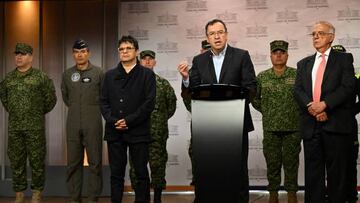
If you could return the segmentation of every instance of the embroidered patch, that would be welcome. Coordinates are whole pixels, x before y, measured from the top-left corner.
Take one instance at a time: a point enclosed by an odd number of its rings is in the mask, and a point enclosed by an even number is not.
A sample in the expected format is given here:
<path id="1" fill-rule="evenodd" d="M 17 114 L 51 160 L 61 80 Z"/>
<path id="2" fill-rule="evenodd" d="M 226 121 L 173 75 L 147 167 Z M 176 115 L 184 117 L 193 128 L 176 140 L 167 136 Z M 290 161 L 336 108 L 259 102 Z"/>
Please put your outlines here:
<path id="1" fill-rule="evenodd" d="M 77 72 L 73 73 L 71 76 L 71 80 L 74 82 L 78 82 L 80 78 L 80 74 Z"/>

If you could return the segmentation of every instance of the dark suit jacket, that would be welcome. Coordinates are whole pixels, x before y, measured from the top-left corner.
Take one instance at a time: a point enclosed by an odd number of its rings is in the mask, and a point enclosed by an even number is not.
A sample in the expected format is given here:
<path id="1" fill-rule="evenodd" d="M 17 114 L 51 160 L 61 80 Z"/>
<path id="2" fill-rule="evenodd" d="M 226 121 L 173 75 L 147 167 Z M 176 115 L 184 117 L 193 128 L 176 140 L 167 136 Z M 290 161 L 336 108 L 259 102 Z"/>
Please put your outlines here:
<path id="1" fill-rule="evenodd" d="M 110 141 L 119 140 L 123 140 L 131 143 L 151 141 L 150 134 L 150 116 L 155 104 L 156 84 L 155 75 L 153 71 L 138 64 L 127 74 L 121 64 L 120 62 L 117 67 L 108 71 L 105 75 L 100 99 L 101 105 L 101 111 L 103 116 L 106 121 L 105 128 L 105 140 Z M 120 119 L 125 119 L 129 130 L 116 130 L 114 123 Z"/>
<path id="2" fill-rule="evenodd" d="M 227 48 L 222 66 L 220 75 L 219 84 L 228 84 L 240 86 L 248 89 L 251 95 L 255 95 L 256 87 L 256 78 L 254 68 L 248 52 L 248 51 L 232 47 L 228 45 Z M 192 63 L 192 67 L 190 73 L 190 88 L 197 86 L 201 84 L 214 84 L 218 83 L 216 77 L 211 51 L 208 51 L 196 56 L 195 56 Z M 244 131 L 249 132 L 254 129 L 249 108 L 249 101 L 247 100 L 245 108 L 245 112 Z M 190 89 L 183 87 L 182 90 L 182 95 Z"/>
<path id="3" fill-rule="evenodd" d="M 355 108 L 354 109 L 355 115 L 359 113 L 360 111 L 360 78 L 357 78 L 356 76 L 355 81 L 356 79 L 356 83 L 355 96 L 356 94 L 355 100 L 356 102 L 356 96 L 358 100 L 355 104 Z"/>
<path id="4" fill-rule="evenodd" d="M 349 53 L 342 53 L 331 50 L 328 59 L 323 78 L 321 94 L 321 101 L 325 101 L 327 108 L 325 110 L 328 116 L 328 121 L 323 123 L 323 129 L 330 132 L 342 134 L 346 134 L 351 133 L 353 126 L 354 112 L 353 114 L 355 83 L 353 61 L 353 56 Z M 295 83 L 295 97 L 301 109 L 301 129 L 304 140 L 311 138 L 317 120 L 307 112 L 307 106 L 312 100 L 312 71 L 315 60 L 316 54 L 305 58 L 298 62 L 297 67 L 297 75 Z"/>

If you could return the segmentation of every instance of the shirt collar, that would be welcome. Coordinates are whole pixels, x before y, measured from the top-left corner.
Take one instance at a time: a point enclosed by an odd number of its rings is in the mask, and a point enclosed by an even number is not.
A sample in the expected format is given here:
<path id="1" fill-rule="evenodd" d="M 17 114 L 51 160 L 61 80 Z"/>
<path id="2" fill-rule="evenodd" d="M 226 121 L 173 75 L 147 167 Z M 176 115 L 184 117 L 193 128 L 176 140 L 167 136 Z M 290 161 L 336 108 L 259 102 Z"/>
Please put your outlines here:
<path id="1" fill-rule="evenodd" d="M 213 56 L 224 56 L 226 52 L 228 45 L 226 44 L 223 50 L 217 55 L 212 51 L 212 48 L 211 51 Z"/>
<path id="2" fill-rule="evenodd" d="M 329 47 L 324 53 L 326 57 L 329 56 L 330 50 L 331 52 L 331 47 Z M 323 53 L 321 53 L 317 51 L 316 56 L 316 58 L 320 58 L 322 54 Z"/>

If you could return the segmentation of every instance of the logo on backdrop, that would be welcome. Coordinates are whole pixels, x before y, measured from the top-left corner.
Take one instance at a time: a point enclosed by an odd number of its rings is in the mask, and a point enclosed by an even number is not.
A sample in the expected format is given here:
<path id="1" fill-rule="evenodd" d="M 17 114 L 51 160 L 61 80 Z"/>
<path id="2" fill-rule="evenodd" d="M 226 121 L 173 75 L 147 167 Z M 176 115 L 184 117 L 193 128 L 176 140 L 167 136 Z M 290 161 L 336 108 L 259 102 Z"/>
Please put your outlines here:
<path id="1" fill-rule="evenodd" d="M 237 41 L 235 40 L 228 40 L 228 44 L 233 47 L 237 47 L 236 44 L 237 46 Z"/>
<path id="2" fill-rule="evenodd" d="M 360 20 L 360 13 L 358 9 L 357 10 L 355 9 L 351 9 L 348 7 L 346 7 L 346 8 L 342 10 L 338 10 L 338 15 L 337 17 L 339 21 L 349 21 Z"/>
<path id="3" fill-rule="evenodd" d="M 178 158 L 178 154 L 168 153 L 168 157 L 167 166 L 175 166 L 180 165 L 179 162 Z"/>
<path id="4" fill-rule="evenodd" d="M 297 17 L 298 12 L 292 11 L 290 11 L 286 9 L 287 10 L 283 11 L 276 12 L 277 16 L 276 18 L 276 22 L 286 22 L 284 23 L 293 22 L 298 22 L 298 15 Z"/>
<path id="5" fill-rule="evenodd" d="M 268 55 L 264 54 L 261 54 L 257 52 L 253 53 L 255 54 L 251 54 L 251 58 L 254 65 L 255 66 L 266 65 L 267 67 L 268 63 Z"/>
<path id="6" fill-rule="evenodd" d="M 298 50 L 299 49 L 298 40 L 294 39 L 291 39 L 287 38 L 286 41 L 289 42 L 289 46 L 288 49 L 291 50 Z"/>
<path id="7" fill-rule="evenodd" d="M 265 9 L 269 8 L 267 6 L 267 0 L 247 0 L 246 2 L 246 6 L 245 6 L 247 10 L 256 10 Z"/>
<path id="8" fill-rule="evenodd" d="M 307 0 L 307 4 L 306 7 L 309 8 L 328 8 L 329 6 L 328 2 L 326 1 L 328 0 Z"/>
<path id="9" fill-rule="evenodd" d="M 246 37 L 251 38 L 256 38 L 267 37 L 268 35 L 267 31 L 267 27 L 265 26 L 260 26 L 256 24 L 255 26 L 250 27 L 246 27 Z"/>
<path id="10" fill-rule="evenodd" d="M 174 70 L 162 69 L 158 69 L 157 73 L 161 76 L 165 78 L 170 81 L 178 81 L 178 74 L 179 74 L 177 70 L 176 69 Z M 179 126 L 169 126 L 169 134 L 174 135 L 172 136 L 176 136 L 178 135 L 177 128 Z M 170 127 L 174 128 L 171 131 Z"/>
<path id="11" fill-rule="evenodd" d="M 128 10 L 127 8 L 128 13 L 142 14 L 143 13 L 149 13 L 149 8 L 148 3 L 140 2 L 138 3 L 129 3 L 128 6 Z"/>
<path id="12" fill-rule="evenodd" d="M 136 29 L 130 30 L 128 31 L 129 35 L 130 35 L 134 37 L 138 40 L 149 40 L 149 30 L 141 29 L 138 27 Z"/>
<path id="13" fill-rule="evenodd" d="M 203 27 L 196 26 L 191 28 L 186 29 L 186 38 L 189 39 L 204 39 L 205 37 L 205 32 Z"/>
<path id="14" fill-rule="evenodd" d="M 169 136 L 178 136 L 179 134 L 178 125 L 168 125 L 169 132 Z M 178 72 L 176 71 L 175 71 L 176 73 Z"/>
<path id="15" fill-rule="evenodd" d="M 158 20 L 158 21 L 157 25 L 162 26 L 173 26 L 178 25 L 178 20 L 177 15 L 169 14 L 169 12 L 165 12 L 167 13 L 159 16 L 157 16 Z"/>
<path id="16" fill-rule="evenodd" d="M 249 139 L 249 149 L 256 150 L 260 150 L 260 152 L 263 148 L 262 143 L 262 131 L 259 135 L 259 133 L 253 133 Z"/>
<path id="17" fill-rule="evenodd" d="M 208 3 L 204 0 L 190 0 L 186 2 L 186 11 L 190 12 L 199 11 L 208 11 L 207 4 Z"/>
<path id="18" fill-rule="evenodd" d="M 220 19 L 226 23 L 230 24 L 234 23 L 238 23 L 237 20 L 237 14 L 235 13 L 228 12 L 227 9 L 226 11 L 222 13 L 216 14 L 217 18 L 219 18 Z"/>
<path id="19" fill-rule="evenodd" d="M 338 43 L 342 45 L 347 49 L 359 49 L 360 47 L 360 38 L 358 38 L 352 37 L 348 35 L 345 35 L 347 36 L 340 38 L 342 37 L 338 37 Z"/>
<path id="20" fill-rule="evenodd" d="M 257 165 L 253 168 L 249 168 L 249 179 L 254 180 L 254 179 L 257 180 L 266 180 L 267 178 L 266 173 L 267 175 L 267 170 L 265 168 L 261 167 L 258 165 Z"/>
<path id="21" fill-rule="evenodd" d="M 157 51 L 159 53 L 177 53 L 178 51 L 178 43 L 176 42 L 171 42 L 167 40 L 165 42 L 161 42 L 157 43 L 157 48 L 158 46 Z"/>

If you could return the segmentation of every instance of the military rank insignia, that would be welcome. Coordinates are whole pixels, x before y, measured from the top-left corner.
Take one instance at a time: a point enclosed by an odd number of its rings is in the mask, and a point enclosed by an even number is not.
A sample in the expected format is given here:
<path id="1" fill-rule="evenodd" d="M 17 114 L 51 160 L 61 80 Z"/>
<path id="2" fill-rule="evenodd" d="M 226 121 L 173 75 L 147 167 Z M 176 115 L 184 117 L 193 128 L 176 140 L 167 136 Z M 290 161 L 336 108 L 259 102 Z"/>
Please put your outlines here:
<path id="1" fill-rule="evenodd" d="M 82 77 L 82 81 L 83 83 L 87 83 L 91 82 L 91 78 L 87 77 L 83 78 Z"/>

